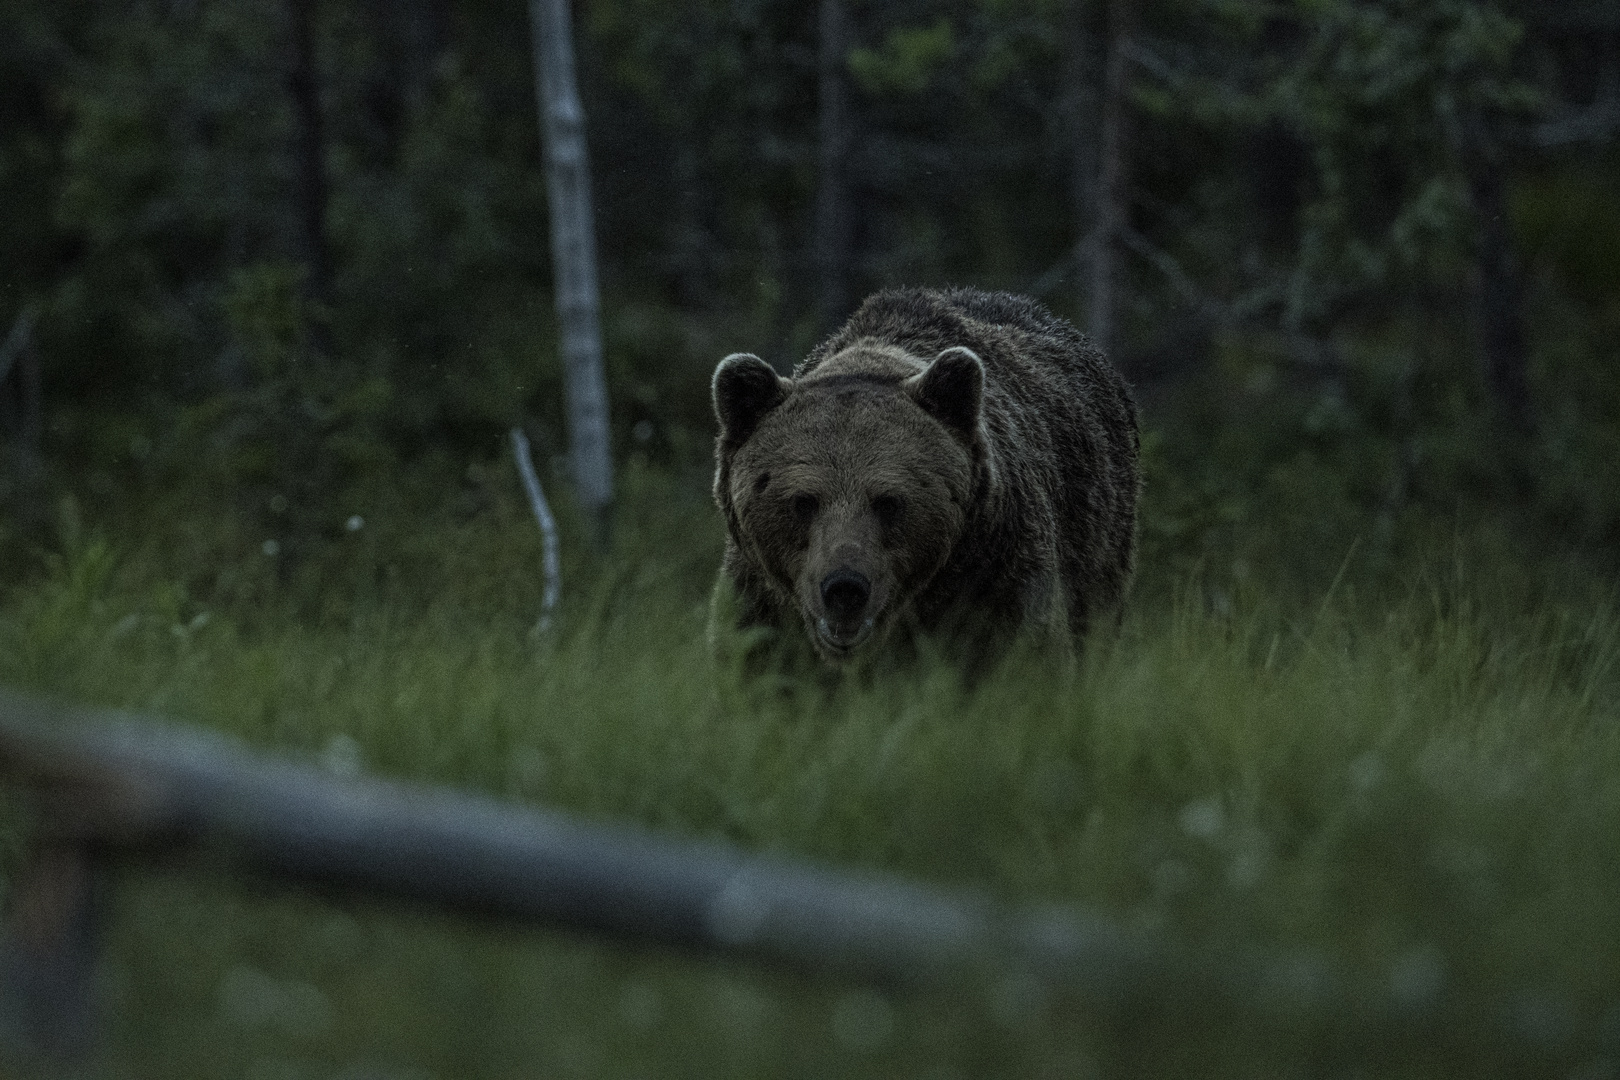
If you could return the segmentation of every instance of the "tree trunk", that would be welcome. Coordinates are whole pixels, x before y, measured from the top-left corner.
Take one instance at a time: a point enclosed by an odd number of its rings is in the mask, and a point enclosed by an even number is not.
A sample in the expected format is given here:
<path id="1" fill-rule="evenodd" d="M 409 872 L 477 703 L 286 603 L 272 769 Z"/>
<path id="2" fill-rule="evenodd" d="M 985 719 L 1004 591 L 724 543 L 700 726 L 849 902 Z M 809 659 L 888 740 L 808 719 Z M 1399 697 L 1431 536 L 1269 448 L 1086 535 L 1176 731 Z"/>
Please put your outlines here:
<path id="1" fill-rule="evenodd" d="M 434 83 L 438 62 L 449 41 L 449 0 L 412 0 L 405 4 L 404 48 L 406 105 L 411 108 L 420 108 L 426 101 Z"/>
<path id="2" fill-rule="evenodd" d="M 824 333 L 832 330 L 849 314 L 850 266 L 852 258 L 853 224 L 847 173 L 849 135 L 848 94 L 845 67 L 847 48 L 847 32 L 844 0 L 821 0 L 819 13 L 818 104 L 818 182 L 815 225 L 815 261 L 818 280 L 818 314 Z"/>
<path id="3" fill-rule="evenodd" d="M 555 298 L 564 371 L 572 469 L 580 502 L 591 519 L 599 541 L 605 539 L 612 489 L 608 404 L 603 365 L 595 235 L 583 110 L 576 83 L 569 0 L 529 0 L 537 90 L 547 173 Z"/>
<path id="4" fill-rule="evenodd" d="M 1095 196 L 1096 221 L 1090 260 L 1090 336 L 1106 354 L 1112 355 L 1117 343 L 1118 232 L 1127 223 L 1129 176 L 1128 52 L 1134 17 L 1134 0 L 1111 0 L 1109 11 L 1109 40 L 1104 79 L 1102 128 Z"/>
<path id="5" fill-rule="evenodd" d="M 295 157 L 300 244 L 308 275 L 305 294 L 322 307 L 329 301 L 331 261 L 324 228 L 328 197 L 326 180 L 324 127 L 317 67 L 315 28 L 316 0 L 286 0 L 292 56 L 287 80 L 296 118 Z"/>
<path id="6" fill-rule="evenodd" d="M 0 449 L 4 449 L 4 441 L 10 437 L 19 467 L 26 475 L 37 472 L 41 456 L 43 435 L 43 380 L 34 331 L 41 308 L 37 302 L 24 307 L 0 345 Z"/>
<path id="7" fill-rule="evenodd" d="M 671 245 L 671 268 L 680 305 L 689 309 L 707 308 L 712 302 L 709 271 L 710 253 L 709 233 L 705 221 L 708 198 L 700 161 L 699 136 L 696 125 L 688 123 L 682 127 L 673 162 L 673 179 L 676 192 L 674 234 Z"/>
<path id="8" fill-rule="evenodd" d="M 766 206 L 760 231 L 760 257 L 763 273 L 762 285 L 770 313 L 770 351 L 767 360 L 780 376 L 790 377 L 796 362 L 793 352 L 793 329 L 796 313 L 790 299 L 799 293 L 800 280 L 806 271 L 802 260 L 783 239 L 787 229 L 779 219 L 777 208 Z"/>
<path id="9" fill-rule="evenodd" d="M 0 516 L 27 533 L 39 534 L 48 522 L 43 455 L 44 410 L 41 362 L 33 331 L 40 307 L 30 303 L 18 317 L 0 347 Z"/>
<path id="10" fill-rule="evenodd" d="M 364 115 L 368 136 L 380 159 L 390 168 L 399 169 L 399 156 L 408 136 L 411 120 L 428 102 L 439 57 L 447 37 L 445 0 L 365 0 L 363 7 L 368 24 L 367 31 L 379 56 L 365 76 Z"/>
<path id="11" fill-rule="evenodd" d="M 1482 365 L 1487 385 L 1504 426 L 1515 436 L 1528 436 L 1534 427 L 1534 412 L 1528 377 L 1528 349 L 1524 324 L 1525 285 L 1508 225 L 1503 168 L 1493 154 L 1477 153 L 1471 165 L 1469 180 L 1479 227 L 1475 287 L 1475 299 Z"/>
<path id="12" fill-rule="evenodd" d="M 44 410 L 43 375 L 37 343 L 31 338 L 25 344 L 17 362 L 17 372 L 20 394 L 20 414 L 18 446 L 26 467 L 37 472 L 41 467 L 43 456 Z"/>
<path id="13" fill-rule="evenodd" d="M 1069 139 L 1070 163 L 1070 200 L 1076 233 L 1072 274 L 1077 285 L 1076 311 L 1085 313 L 1090 295 L 1089 275 L 1075 271 L 1089 264 L 1091 243 L 1095 240 L 1096 212 L 1095 188 L 1098 177 L 1097 70 L 1096 40 L 1087 22 L 1092 6 L 1091 0 L 1071 0 L 1065 32 L 1067 55 L 1063 71 L 1062 116 Z"/>

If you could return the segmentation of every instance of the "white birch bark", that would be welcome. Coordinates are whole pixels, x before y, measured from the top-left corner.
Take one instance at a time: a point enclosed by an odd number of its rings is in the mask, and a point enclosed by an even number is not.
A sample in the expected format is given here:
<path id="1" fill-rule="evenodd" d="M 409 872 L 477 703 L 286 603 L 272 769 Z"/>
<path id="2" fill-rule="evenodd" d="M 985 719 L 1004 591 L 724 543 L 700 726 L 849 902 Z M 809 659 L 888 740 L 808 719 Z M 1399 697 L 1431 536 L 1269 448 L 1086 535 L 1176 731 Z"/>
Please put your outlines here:
<path id="1" fill-rule="evenodd" d="M 548 183 L 555 300 L 564 373 L 571 467 L 579 499 L 599 531 L 604 529 L 613 494 L 607 395 L 604 378 L 594 223 L 583 112 L 576 81 L 569 0 L 529 0 L 537 92 Z"/>

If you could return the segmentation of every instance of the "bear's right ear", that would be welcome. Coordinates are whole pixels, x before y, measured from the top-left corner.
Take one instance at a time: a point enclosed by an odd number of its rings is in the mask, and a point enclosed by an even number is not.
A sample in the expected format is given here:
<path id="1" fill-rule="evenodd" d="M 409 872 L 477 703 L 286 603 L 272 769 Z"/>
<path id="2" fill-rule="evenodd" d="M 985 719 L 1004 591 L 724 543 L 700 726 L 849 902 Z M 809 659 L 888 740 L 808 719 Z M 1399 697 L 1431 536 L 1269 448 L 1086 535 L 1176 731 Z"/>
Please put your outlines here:
<path id="1" fill-rule="evenodd" d="M 907 379 L 901 384 L 921 407 L 949 427 L 972 440 L 978 436 L 985 378 L 983 362 L 975 352 L 963 345 L 944 349 L 921 373 Z"/>
<path id="2" fill-rule="evenodd" d="M 736 353 L 724 358 L 716 368 L 712 383 L 712 394 L 715 413 L 720 425 L 722 440 L 734 447 L 743 444 L 764 416 L 783 401 L 792 385 L 790 381 L 782 378 L 760 358 L 752 354 Z"/>

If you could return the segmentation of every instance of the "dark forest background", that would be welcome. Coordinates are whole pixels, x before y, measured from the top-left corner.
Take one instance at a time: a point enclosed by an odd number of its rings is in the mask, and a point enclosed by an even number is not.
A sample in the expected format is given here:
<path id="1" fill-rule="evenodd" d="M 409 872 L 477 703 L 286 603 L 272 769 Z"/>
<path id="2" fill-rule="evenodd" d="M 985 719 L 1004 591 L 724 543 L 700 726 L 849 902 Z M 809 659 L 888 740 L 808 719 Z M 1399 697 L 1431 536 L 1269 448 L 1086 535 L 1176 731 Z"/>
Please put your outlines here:
<path id="1" fill-rule="evenodd" d="M 596 194 L 615 458 L 622 466 L 701 476 L 709 455 L 708 375 L 720 355 L 745 348 L 786 369 L 870 290 L 896 283 L 963 283 L 1033 293 L 1101 339 L 1138 389 L 1149 427 L 1149 551 L 1199 561 L 1224 537 L 1278 527 L 1287 544 L 1395 543 L 1410 513 L 1509 512 L 1551 543 L 1613 553 L 1620 540 L 1620 4 L 1611 0 L 698 0 L 586 0 L 574 12 Z M 502 459 L 504 431 L 526 423 L 567 487 L 554 459 L 566 446 L 527 9 L 513 0 L 6 0 L 0 63 L 0 333 L 11 331 L 0 372 L 0 554 L 12 579 L 71 517 L 223 515 L 244 521 L 241 544 L 269 534 L 294 558 L 382 486 L 477 510 L 479 463 Z"/>

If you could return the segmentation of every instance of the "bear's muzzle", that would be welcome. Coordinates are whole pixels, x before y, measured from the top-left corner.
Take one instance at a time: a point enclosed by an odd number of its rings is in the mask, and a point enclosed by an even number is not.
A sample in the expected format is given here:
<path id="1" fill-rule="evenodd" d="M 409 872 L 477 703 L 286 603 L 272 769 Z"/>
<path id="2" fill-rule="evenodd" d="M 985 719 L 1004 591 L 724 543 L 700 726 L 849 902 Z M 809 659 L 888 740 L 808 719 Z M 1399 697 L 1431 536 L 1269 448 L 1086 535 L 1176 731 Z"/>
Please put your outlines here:
<path id="1" fill-rule="evenodd" d="M 875 619 L 867 615 L 872 593 L 870 581 L 865 575 L 846 566 L 829 574 L 822 580 L 819 591 L 824 614 L 817 620 L 817 629 L 825 644 L 837 652 L 844 652 L 860 644 L 873 629 Z"/>

